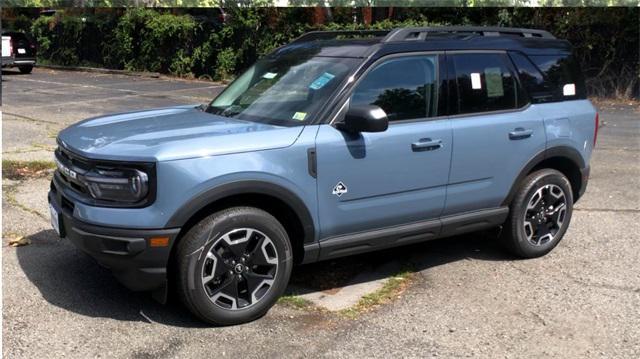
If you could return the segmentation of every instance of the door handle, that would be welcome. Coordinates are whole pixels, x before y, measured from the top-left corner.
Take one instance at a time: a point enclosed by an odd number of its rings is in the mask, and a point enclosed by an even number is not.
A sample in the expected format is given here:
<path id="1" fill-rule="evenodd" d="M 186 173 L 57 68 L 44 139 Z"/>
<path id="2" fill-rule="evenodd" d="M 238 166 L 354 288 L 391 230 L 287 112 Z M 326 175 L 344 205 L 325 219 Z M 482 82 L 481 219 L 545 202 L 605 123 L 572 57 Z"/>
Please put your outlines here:
<path id="1" fill-rule="evenodd" d="M 411 147 L 414 152 L 426 151 L 430 151 L 438 149 L 442 147 L 442 140 L 440 139 L 433 140 L 429 138 L 425 138 L 421 139 L 417 142 L 412 143 Z"/>
<path id="2" fill-rule="evenodd" d="M 533 134 L 533 130 L 531 129 L 526 129 L 519 127 L 510 132 L 509 133 L 509 139 L 514 140 L 516 140 L 528 138 Z"/>

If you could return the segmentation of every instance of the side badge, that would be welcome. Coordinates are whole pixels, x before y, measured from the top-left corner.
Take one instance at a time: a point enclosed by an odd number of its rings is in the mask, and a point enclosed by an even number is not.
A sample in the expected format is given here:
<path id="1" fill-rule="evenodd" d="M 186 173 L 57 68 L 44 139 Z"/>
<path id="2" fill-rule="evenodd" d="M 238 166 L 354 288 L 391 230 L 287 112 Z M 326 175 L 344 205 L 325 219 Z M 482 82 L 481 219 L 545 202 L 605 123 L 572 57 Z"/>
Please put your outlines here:
<path id="1" fill-rule="evenodd" d="M 333 189 L 332 193 L 333 195 L 337 195 L 339 197 L 348 192 L 347 186 L 341 182 L 339 182 Z"/>

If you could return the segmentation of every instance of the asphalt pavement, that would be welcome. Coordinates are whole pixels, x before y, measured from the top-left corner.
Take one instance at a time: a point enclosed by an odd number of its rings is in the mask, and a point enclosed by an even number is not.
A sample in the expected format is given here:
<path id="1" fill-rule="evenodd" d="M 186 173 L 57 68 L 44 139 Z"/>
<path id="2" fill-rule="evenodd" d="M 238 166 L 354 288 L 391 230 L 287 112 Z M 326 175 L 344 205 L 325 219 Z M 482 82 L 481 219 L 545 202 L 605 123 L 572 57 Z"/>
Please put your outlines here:
<path id="1" fill-rule="evenodd" d="M 576 207 L 569 230 L 560 245 L 546 257 L 530 260 L 517 260 L 505 253 L 495 240 L 495 233 L 483 232 L 295 268 L 292 287 L 302 284 L 326 293 L 340 293 L 340 286 L 363 274 L 394 265 L 415 271 L 405 287 L 387 302 L 350 316 L 311 306 L 300 308 L 283 303 L 276 305 L 265 317 L 248 324 L 230 327 L 208 327 L 199 322 L 179 304 L 159 305 L 145 293 L 132 293 L 121 286 L 110 273 L 64 240 L 57 239 L 49 224 L 46 198 L 48 178 L 3 179 L 2 275 L 3 279 L 3 355 L 7 358 L 54 357 L 123 357 L 128 358 L 217 357 L 376 357 L 581 358 L 640 358 L 640 125 L 638 104 L 604 103 L 599 107 L 601 124 L 588 190 Z M 50 160 L 57 130 L 88 117 L 114 112 L 191 103 L 207 103 L 223 86 L 207 82 L 35 69 L 32 75 L 3 73 L 3 158 L 19 160 Z M 29 246 L 9 247 L 8 240 L 24 235 L 30 239 Z M 327 274 L 340 280 L 326 282 Z"/>

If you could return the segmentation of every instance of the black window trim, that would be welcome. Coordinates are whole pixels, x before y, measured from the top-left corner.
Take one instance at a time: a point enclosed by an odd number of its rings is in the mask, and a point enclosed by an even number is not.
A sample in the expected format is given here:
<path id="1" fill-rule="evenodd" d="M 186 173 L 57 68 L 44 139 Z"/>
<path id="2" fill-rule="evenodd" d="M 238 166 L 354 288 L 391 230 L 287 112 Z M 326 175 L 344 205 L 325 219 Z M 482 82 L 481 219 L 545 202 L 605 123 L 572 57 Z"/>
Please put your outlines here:
<path id="1" fill-rule="evenodd" d="M 475 117 L 487 115 L 492 115 L 514 113 L 524 112 L 532 105 L 531 98 L 522 85 L 517 72 L 508 54 L 508 50 L 450 50 L 445 51 L 447 71 L 447 83 L 452 83 L 456 84 L 449 91 L 449 96 L 447 96 L 447 101 L 450 115 L 448 117 L 452 119 L 458 119 L 468 117 Z M 519 86 L 526 95 L 527 101 L 525 105 L 518 108 L 502 110 L 487 111 L 459 114 L 452 114 L 453 111 L 459 111 L 459 105 L 452 103 L 452 99 L 458 100 L 459 96 L 457 84 L 457 78 L 454 64 L 451 57 L 448 55 L 469 54 L 469 53 L 482 54 L 490 54 L 495 53 L 502 54 L 505 64 L 516 80 Z M 455 96 L 450 95 L 454 92 Z"/>
<path id="2" fill-rule="evenodd" d="M 367 67 L 355 81 L 350 82 L 350 88 L 342 95 L 343 99 L 334 107 L 338 109 L 332 115 L 327 123 L 334 127 L 339 117 L 343 111 L 349 104 L 351 96 L 358 85 L 367 75 L 381 64 L 391 59 L 413 57 L 429 55 L 435 55 L 437 60 L 435 70 L 437 82 L 441 83 L 443 72 L 440 70 L 445 68 L 445 50 L 438 50 L 436 51 L 422 51 L 410 52 L 394 53 L 383 56 L 377 59 Z M 422 122 L 440 120 L 449 118 L 448 112 L 445 108 L 445 114 L 432 117 L 421 118 L 393 121 L 389 121 L 389 126 L 400 124 Z M 448 97 L 448 86 L 446 86 L 444 93 L 438 93 L 437 102 L 437 106 L 442 106 L 441 96 Z M 448 99 L 444 103 L 448 108 Z"/>

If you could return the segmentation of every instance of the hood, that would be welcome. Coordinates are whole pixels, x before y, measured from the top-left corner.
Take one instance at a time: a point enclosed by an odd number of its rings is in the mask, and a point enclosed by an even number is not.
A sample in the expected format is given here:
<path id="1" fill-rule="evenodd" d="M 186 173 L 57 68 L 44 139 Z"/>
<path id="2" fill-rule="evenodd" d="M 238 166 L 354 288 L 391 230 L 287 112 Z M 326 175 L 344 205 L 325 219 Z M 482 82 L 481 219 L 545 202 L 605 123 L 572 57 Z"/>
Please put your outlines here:
<path id="1" fill-rule="evenodd" d="M 59 141 L 70 150 L 88 158 L 108 160 L 149 161 L 163 161 L 287 147 L 293 144 L 304 127 L 286 127 L 239 120 L 210 114 L 192 106 L 183 106 L 110 115 L 88 119 L 73 125 L 61 131 L 58 137 Z"/>

